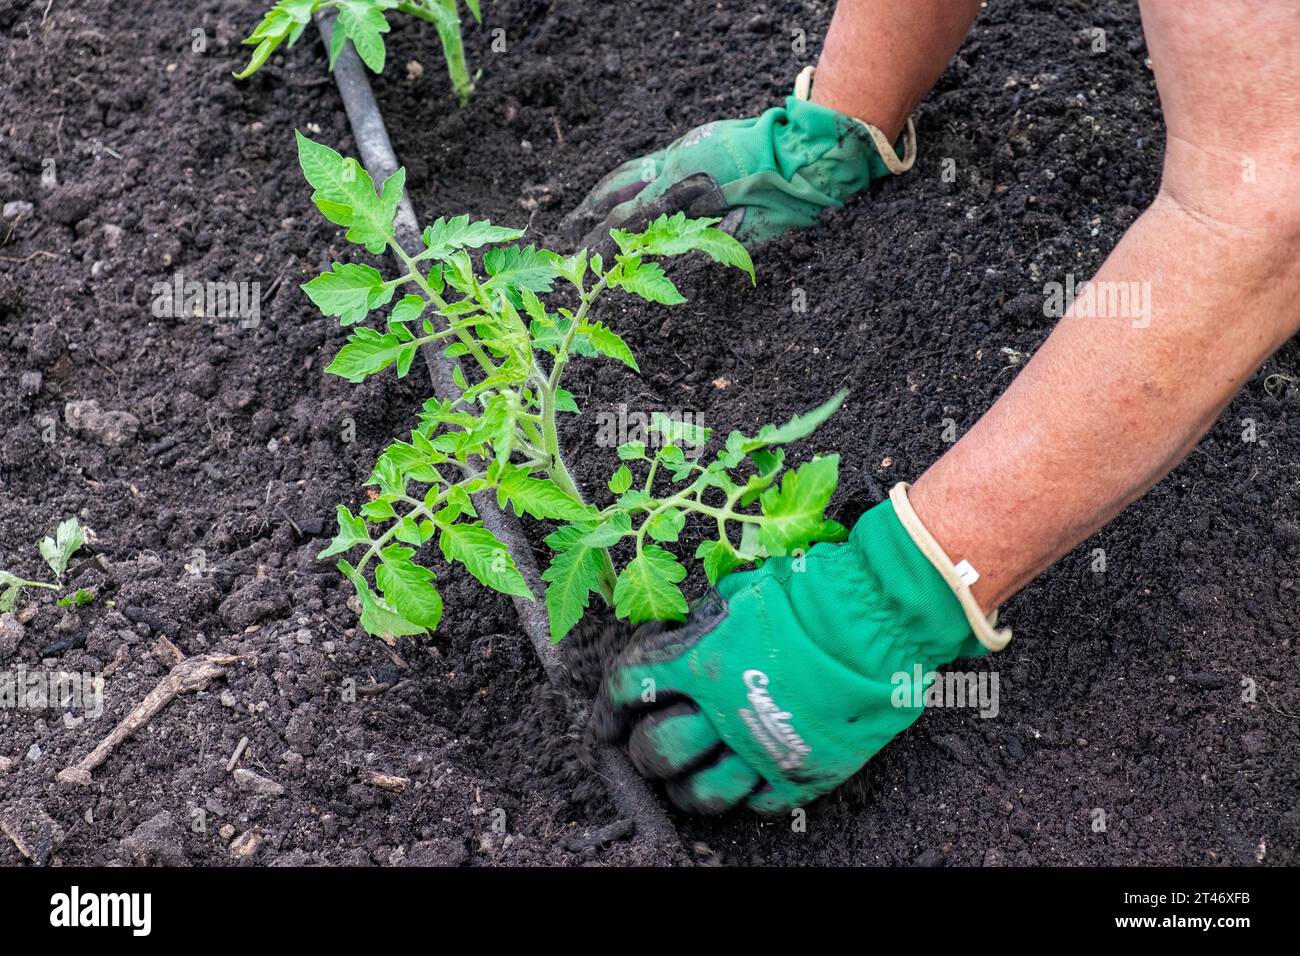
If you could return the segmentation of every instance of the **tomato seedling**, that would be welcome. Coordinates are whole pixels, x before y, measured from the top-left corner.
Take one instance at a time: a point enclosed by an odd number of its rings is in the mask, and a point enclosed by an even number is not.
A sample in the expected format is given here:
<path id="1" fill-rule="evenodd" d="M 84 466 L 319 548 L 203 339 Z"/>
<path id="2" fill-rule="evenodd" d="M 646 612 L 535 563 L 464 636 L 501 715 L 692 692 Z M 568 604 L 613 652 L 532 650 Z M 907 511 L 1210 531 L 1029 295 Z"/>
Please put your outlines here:
<path id="1" fill-rule="evenodd" d="M 391 29 L 384 11 L 395 10 L 433 24 L 440 40 L 454 92 L 461 105 L 465 105 L 473 91 L 474 80 L 469 74 L 465 59 L 460 14 L 456 0 L 302 0 L 280 0 L 265 15 L 257 27 L 242 43 L 255 46 L 249 64 L 234 77 L 243 79 L 255 73 L 281 44 L 292 46 L 300 37 L 317 11 L 334 8 L 338 11 L 329 51 L 329 66 L 332 70 L 345 42 L 351 40 L 360 58 L 373 73 L 382 73 L 386 58 L 384 35 Z M 482 23 L 480 0 L 464 0 L 465 5 L 477 23 Z"/>
<path id="2" fill-rule="evenodd" d="M 445 561 L 461 563 L 478 581 L 504 594 L 533 597 L 509 550 L 479 519 L 472 496 L 493 490 L 500 507 L 561 525 L 543 539 L 553 554 L 543 575 L 552 639 L 559 640 L 579 621 L 595 593 L 633 624 L 652 619 L 682 620 L 688 607 L 679 585 L 688 571 L 667 547 L 679 541 L 688 516 L 703 516 L 717 532 L 695 550 L 711 583 L 736 567 L 845 537 L 845 528 L 823 516 L 837 481 L 838 455 L 818 457 L 785 471 L 783 445 L 807 436 L 840 407 L 844 393 L 781 426 L 765 425 L 751 436 L 734 430 L 710 461 L 699 457 L 711 430 L 656 412 L 644 437 L 620 444 L 604 504 L 587 501 L 569 472 L 558 437 L 557 416 L 580 412 L 562 382 L 572 360 L 605 357 L 640 371 L 631 350 L 617 333 L 592 315 L 596 304 L 611 288 L 668 306 L 686 301 L 655 259 L 699 251 L 754 278 L 752 262 L 744 247 L 711 220 L 662 215 L 639 234 L 612 230 L 618 250 L 609 264 L 584 250 L 570 256 L 517 244 L 524 232 L 463 216 L 439 219 L 423 231 L 420 250 L 403 249 L 392 229 L 406 174 L 399 168 L 378 189 L 359 163 L 298 134 L 299 161 L 321 212 L 372 254 L 390 250 L 406 271 L 389 279 L 367 264 L 339 263 L 301 287 L 320 310 L 353 330 L 326 371 L 356 383 L 393 367 L 400 378 L 408 373 L 420 348 L 438 347 L 468 363 L 473 380 L 456 368 L 460 396 L 428 399 L 408 440 L 393 441 L 380 455 L 369 478 L 370 498 L 355 515 L 344 505 L 337 508 L 339 532 L 320 558 L 359 552 L 357 559 L 336 562 L 357 590 L 363 628 L 385 637 L 422 634 L 435 629 L 443 612 L 433 570 L 415 562 L 416 551 L 435 539 Z M 383 331 L 358 324 L 391 303 Z M 480 270 L 469 252 L 483 248 Z M 571 307 L 550 304 L 562 296 Z"/>
<path id="3" fill-rule="evenodd" d="M 38 551 L 55 576 L 56 582 L 30 581 L 0 569 L 0 613 L 11 611 L 15 608 L 22 589 L 31 587 L 55 590 L 60 589 L 63 575 L 71 558 L 86 542 L 86 533 L 76 517 L 70 517 L 60 522 L 53 537 L 46 536 L 38 544 Z M 62 606 L 81 606 L 95 600 L 92 592 L 79 590 L 57 602 Z"/>

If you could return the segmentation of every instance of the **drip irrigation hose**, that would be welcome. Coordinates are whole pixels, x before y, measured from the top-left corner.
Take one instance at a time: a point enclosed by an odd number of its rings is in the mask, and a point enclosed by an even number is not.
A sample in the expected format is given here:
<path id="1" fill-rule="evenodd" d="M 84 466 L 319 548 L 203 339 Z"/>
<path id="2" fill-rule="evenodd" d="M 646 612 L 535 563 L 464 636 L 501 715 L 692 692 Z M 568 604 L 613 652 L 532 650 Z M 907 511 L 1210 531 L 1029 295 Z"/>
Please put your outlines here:
<path id="1" fill-rule="evenodd" d="M 635 823 L 635 836 L 658 851 L 671 854 L 680 850 L 680 840 L 669 818 L 626 756 L 619 748 L 601 743 L 595 750 L 596 773 L 602 778 L 619 814 Z M 377 183 L 399 168 L 397 159 L 362 63 L 349 43 L 338 56 L 333 72 L 364 166 Z M 475 505 L 483 524 L 506 545 L 533 594 L 544 593 L 544 586 L 530 546 L 517 519 L 499 509 L 492 495 L 488 491 L 475 497 Z M 512 600 L 519 619 L 552 685 L 563 686 L 564 666 L 549 636 L 549 622 L 541 602 L 516 596 Z M 453 372 L 458 362 L 436 350 L 422 349 L 436 395 L 443 399 L 459 397 L 461 390 L 454 382 Z M 403 248 L 419 248 L 422 234 L 408 194 L 403 190 L 393 229 Z M 315 20 L 326 49 L 330 49 L 334 13 L 318 13 Z M 586 707 L 577 702 L 571 709 L 573 718 L 585 723 Z"/>

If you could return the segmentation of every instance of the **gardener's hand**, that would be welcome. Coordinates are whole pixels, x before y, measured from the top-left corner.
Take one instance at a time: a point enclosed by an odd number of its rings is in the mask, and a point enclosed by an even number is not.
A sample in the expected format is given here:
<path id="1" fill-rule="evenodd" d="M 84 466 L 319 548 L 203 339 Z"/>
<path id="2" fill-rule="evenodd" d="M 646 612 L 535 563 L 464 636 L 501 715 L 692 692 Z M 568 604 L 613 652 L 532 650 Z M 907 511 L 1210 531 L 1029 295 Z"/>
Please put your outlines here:
<path id="1" fill-rule="evenodd" d="M 911 168 L 915 153 L 915 139 L 910 122 L 898 148 L 891 146 L 880 130 L 808 99 L 812 71 L 806 69 L 784 107 L 771 108 L 756 118 L 718 121 L 699 126 L 658 152 L 627 161 L 605 177 L 565 222 L 571 233 L 589 230 L 584 245 L 598 251 L 609 243 L 609 228 L 638 231 L 660 214 L 684 211 L 691 217 L 723 217 L 723 226 L 751 248 L 787 230 L 814 225 L 824 207 L 839 206 L 874 179 Z"/>
<path id="2" fill-rule="evenodd" d="M 864 514 L 845 544 L 817 544 L 803 558 L 773 558 L 758 570 L 731 575 L 697 605 L 684 626 L 640 635 L 609 670 L 595 709 L 597 734 L 609 742 L 630 733 L 630 757 L 643 775 L 665 781 L 669 798 L 683 810 L 716 814 L 743 803 L 762 813 L 784 812 L 836 787 L 920 715 L 923 688 L 913 685 L 917 666 L 923 675 L 953 659 L 1003 647 L 1011 634 L 983 618 L 958 573 L 916 519 L 901 485 L 888 500 Z"/>

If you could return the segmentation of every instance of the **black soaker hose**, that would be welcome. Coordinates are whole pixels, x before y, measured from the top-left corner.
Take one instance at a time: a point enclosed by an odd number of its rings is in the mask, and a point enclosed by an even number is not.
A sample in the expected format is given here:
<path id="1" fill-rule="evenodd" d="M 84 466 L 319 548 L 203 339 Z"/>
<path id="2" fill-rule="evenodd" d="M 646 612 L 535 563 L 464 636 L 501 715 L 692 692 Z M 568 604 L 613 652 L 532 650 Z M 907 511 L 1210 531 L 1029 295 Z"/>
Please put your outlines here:
<path id="1" fill-rule="evenodd" d="M 670 855 L 680 850 L 680 840 L 670 820 L 624 753 L 615 746 L 601 744 L 595 750 L 596 772 L 603 779 L 618 812 L 635 823 L 637 837 L 658 851 Z M 365 167 L 377 183 L 395 171 L 399 165 L 363 65 L 349 43 L 338 57 L 333 72 Z M 530 547 L 517 520 L 500 510 L 490 492 L 475 496 L 475 506 L 484 525 L 505 543 L 533 594 L 544 594 L 544 586 Z M 541 602 L 513 596 L 515 610 L 551 683 L 561 686 L 564 667 L 549 637 L 549 622 Z M 422 349 L 436 395 L 445 400 L 462 394 L 452 377 L 457 361 L 436 350 Z M 406 249 L 419 249 L 422 234 L 409 197 L 404 190 L 396 215 L 394 231 L 399 243 Z M 334 25 L 334 14 L 318 14 L 315 21 L 328 50 Z M 585 720 L 586 708 L 578 702 L 573 708 L 575 719 Z"/>

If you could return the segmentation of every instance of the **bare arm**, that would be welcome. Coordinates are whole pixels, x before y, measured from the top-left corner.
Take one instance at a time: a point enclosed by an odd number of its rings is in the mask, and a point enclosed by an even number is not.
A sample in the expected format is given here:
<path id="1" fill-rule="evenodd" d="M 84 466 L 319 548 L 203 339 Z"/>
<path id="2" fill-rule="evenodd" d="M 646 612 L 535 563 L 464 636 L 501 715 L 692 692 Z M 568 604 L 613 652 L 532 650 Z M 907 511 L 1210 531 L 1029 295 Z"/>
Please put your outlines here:
<path id="1" fill-rule="evenodd" d="M 937 81 L 961 43 L 980 8 L 981 0 L 839 0 L 819 59 L 812 100 L 879 127 L 891 141 L 898 137 L 908 116 Z"/>
<path id="2" fill-rule="evenodd" d="M 961 440 L 917 481 L 909 497 L 919 516 L 955 562 L 967 558 L 982 574 L 972 592 L 986 611 L 996 607 L 1157 482 L 1185 456 L 1262 361 L 1300 328 L 1300 8 L 1260 1 L 1143 3 L 1144 24 L 1170 136 L 1160 194 L 1108 257 L 1093 281 L 1149 292 L 1149 316 L 1130 306 L 1125 314 L 1067 315 L 1007 391 Z"/>

